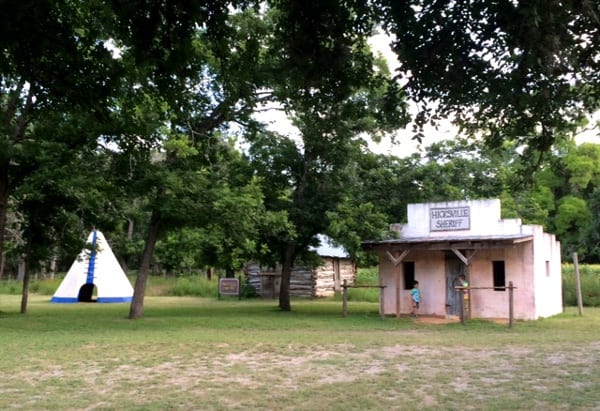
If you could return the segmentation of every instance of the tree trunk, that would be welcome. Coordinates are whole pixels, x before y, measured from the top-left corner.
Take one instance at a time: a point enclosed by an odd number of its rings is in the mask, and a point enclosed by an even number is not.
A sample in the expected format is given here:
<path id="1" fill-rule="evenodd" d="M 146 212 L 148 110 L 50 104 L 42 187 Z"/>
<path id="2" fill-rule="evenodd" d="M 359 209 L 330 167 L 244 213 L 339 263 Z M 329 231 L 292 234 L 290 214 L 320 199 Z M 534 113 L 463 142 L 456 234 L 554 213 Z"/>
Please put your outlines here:
<path id="1" fill-rule="evenodd" d="M 55 256 L 53 256 L 50 263 L 50 278 L 53 279 L 54 279 L 56 274 L 58 262 L 57 264 L 57 257 Z"/>
<path id="2" fill-rule="evenodd" d="M 133 219 L 129 218 L 127 218 L 128 223 L 126 233 L 126 240 L 130 242 L 132 241 L 133 237 L 134 227 L 134 223 Z M 130 256 L 128 255 L 123 256 L 125 257 L 118 257 L 119 262 L 125 272 L 128 273 L 129 271 L 129 264 Z"/>
<path id="3" fill-rule="evenodd" d="M 30 83 L 25 103 L 22 107 L 20 101 L 23 90 L 27 84 L 25 80 L 21 79 L 15 89 L 2 97 L 8 97 L 8 100 L 3 100 L 2 110 L 0 118 L 4 121 L 0 125 L 4 131 L 9 130 L 9 138 L 8 145 L 10 146 L 23 139 L 27 126 L 29 122 L 31 113 L 35 104 L 34 97 L 37 91 L 35 86 Z M 11 159 L 10 154 L 2 159 L 0 166 L 0 266 L 3 270 L 5 254 L 5 236 L 11 186 L 9 188 L 9 166 Z M 2 271 L 0 271 L 0 278 L 2 278 Z"/>
<path id="4" fill-rule="evenodd" d="M 120 264 L 124 272 L 127 273 L 129 272 L 129 268 L 126 260 L 122 258 L 118 257 L 119 264 Z"/>
<path id="5" fill-rule="evenodd" d="M 0 280 L 3 277 L 5 253 L 4 252 L 5 236 L 6 224 L 8 212 L 9 185 L 8 174 L 8 164 L 0 166 Z"/>
<path id="6" fill-rule="evenodd" d="M 26 265 L 25 261 L 21 258 L 22 259 L 19 259 L 17 270 L 17 276 L 16 280 L 19 282 L 25 281 L 24 280 L 26 269 Z"/>
<path id="7" fill-rule="evenodd" d="M 152 216 L 148 234 L 145 245 L 144 251 L 142 257 L 141 266 L 134 287 L 134 293 L 130 309 L 129 318 L 134 319 L 141 318 L 143 314 L 143 303 L 145 294 L 145 290 L 149 273 L 150 265 L 157 240 L 159 235 L 160 227 L 160 217 L 157 213 L 153 213 Z"/>
<path id="8" fill-rule="evenodd" d="M 133 238 L 134 228 L 134 221 L 132 218 L 128 218 L 128 225 L 126 237 L 130 242 Z"/>
<path id="9" fill-rule="evenodd" d="M 233 268 L 229 267 L 225 269 L 225 277 L 228 278 L 235 278 L 235 272 Z"/>
<path id="10" fill-rule="evenodd" d="M 287 242 L 285 246 L 282 264 L 282 271 L 279 298 L 279 308 L 283 311 L 291 311 L 290 294 L 290 285 L 291 273 L 295 257 L 296 247 L 293 242 Z"/>
<path id="11" fill-rule="evenodd" d="M 24 264 L 23 284 L 22 291 L 21 309 L 20 312 L 25 315 L 27 311 L 29 291 L 30 277 L 30 265 L 27 260 Z M 27 259 L 29 260 L 29 251 Z"/>

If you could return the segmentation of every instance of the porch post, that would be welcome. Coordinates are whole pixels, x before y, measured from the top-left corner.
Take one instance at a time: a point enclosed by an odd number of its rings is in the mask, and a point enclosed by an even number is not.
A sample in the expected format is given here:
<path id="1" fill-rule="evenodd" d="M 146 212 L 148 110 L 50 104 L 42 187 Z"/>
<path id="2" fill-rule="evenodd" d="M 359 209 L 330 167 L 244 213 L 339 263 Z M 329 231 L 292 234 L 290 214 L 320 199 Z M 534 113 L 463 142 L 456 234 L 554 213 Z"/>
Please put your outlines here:
<path id="1" fill-rule="evenodd" d="M 343 287 L 342 298 L 342 305 L 343 317 L 346 317 L 347 315 L 347 290 L 348 288 L 346 279 L 344 279 L 342 289 Z"/>
<path id="2" fill-rule="evenodd" d="M 464 292 L 466 293 L 463 299 L 463 301 L 467 304 L 467 308 L 466 312 L 467 316 L 467 319 L 470 320 L 472 316 L 472 308 L 470 288 L 471 286 L 471 275 L 470 277 L 471 269 L 470 271 L 471 266 L 470 259 L 472 257 L 469 257 L 469 262 L 466 266 L 466 277 L 468 285 L 467 289 Z"/>
<path id="3" fill-rule="evenodd" d="M 579 316 L 583 316 L 583 309 L 582 298 L 581 285 L 579 268 L 578 261 L 578 256 L 577 252 L 573 252 L 572 256 L 573 260 L 575 276 L 576 286 L 576 294 L 577 298 L 578 312 Z"/>
<path id="4" fill-rule="evenodd" d="M 383 319 L 385 318 L 384 307 L 385 307 L 384 300 L 384 290 L 381 286 L 379 287 L 380 293 L 380 315 L 381 319 Z"/>
<path id="5" fill-rule="evenodd" d="M 513 328 L 512 327 L 514 319 L 514 302 L 513 289 L 514 289 L 512 281 L 509 281 L 509 328 Z"/>
<path id="6" fill-rule="evenodd" d="M 464 308 L 465 294 L 466 290 L 463 288 L 461 288 L 460 291 L 460 320 L 461 324 L 465 324 L 465 306 Z"/>
<path id="7" fill-rule="evenodd" d="M 400 281 L 401 276 L 399 270 L 397 270 L 396 273 L 395 289 L 396 299 L 396 318 L 400 318 L 401 310 L 401 299 L 400 292 L 401 288 Z M 381 293 L 383 294 L 383 289 L 381 289 Z"/>

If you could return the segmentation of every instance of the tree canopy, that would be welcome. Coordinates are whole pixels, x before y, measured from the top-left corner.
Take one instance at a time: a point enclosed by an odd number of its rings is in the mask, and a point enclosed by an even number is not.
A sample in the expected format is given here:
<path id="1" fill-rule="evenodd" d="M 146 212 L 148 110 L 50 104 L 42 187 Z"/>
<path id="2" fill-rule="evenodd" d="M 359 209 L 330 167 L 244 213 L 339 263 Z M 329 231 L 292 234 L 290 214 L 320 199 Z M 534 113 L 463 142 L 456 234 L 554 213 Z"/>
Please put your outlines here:
<path id="1" fill-rule="evenodd" d="M 573 135 L 598 108 L 600 92 L 600 5 L 593 1 L 527 1 L 465 2 L 373 0 L 330 0 L 313 3 L 297 0 L 183 2 L 158 0 L 25 2 L 0 2 L 0 254 L 0 275 L 9 249 L 12 263 L 23 256 L 32 269 L 76 247 L 81 233 L 96 225 L 108 227 L 128 264 L 140 266 L 130 318 L 141 317 L 146 280 L 154 259 L 171 268 L 190 263 L 216 265 L 232 274 L 247 258 L 281 263 L 284 269 L 279 308 L 290 310 L 288 287 L 291 264 L 306 252 L 318 234 L 328 234 L 360 257 L 360 238 L 386 236 L 388 223 L 402 221 L 407 202 L 500 196 L 506 214 L 545 226 L 585 258 L 600 262 L 597 231 L 600 153 L 596 144 L 574 145 Z M 449 119 L 460 126 L 462 135 L 401 159 L 369 153 L 363 140 L 393 134 L 412 120 L 420 139 L 423 125 Z M 254 115 L 268 105 L 282 109 L 299 132 L 295 136 L 271 132 Z M 368 39 L 381 29 L 388 33 L 400 65 L 394 74 L 369 47 Z M 198 250 L 175 246 L 184 240 L 198 245 Z M 418 112 L 411 118 L 409 104 L 417 104 Z M 10 248 L 4 234 L 10 231 Z"/>
<path id="2" fill-rule="evenodd" d="M 527 147 L 531 161 L 536 162 L 540 154 L 547 154 L 566 131 L 573 131 L 588 114 L 598 110 L 600 83 L 600 63 L 598 47 L 600 39 L 600 5 L 594 1 L 515 1 L 506 0 L 487 2 L 404 1 L 384 0 L 384 27 L 394 36 L 393 47 L 400 61 L 399 80 L 404 82 L 406 91 L 421 107 L 416 121 L 420 124 L 450 117 L 469 133 L 481 133 L 489 144 L 498 147 L 506 139 Z"/>

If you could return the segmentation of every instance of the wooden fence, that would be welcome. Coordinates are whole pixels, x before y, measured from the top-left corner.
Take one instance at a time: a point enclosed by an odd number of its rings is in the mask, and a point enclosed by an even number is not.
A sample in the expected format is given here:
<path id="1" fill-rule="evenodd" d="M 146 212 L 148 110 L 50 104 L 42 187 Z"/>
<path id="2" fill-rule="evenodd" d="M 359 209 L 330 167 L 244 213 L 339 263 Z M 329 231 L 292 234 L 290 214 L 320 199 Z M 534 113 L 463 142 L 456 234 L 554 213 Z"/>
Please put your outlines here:
<path id="1" fill-rule="evenodd" d="M 348 288 L 379 288 L 380 290 L 379 296 L 380 310 L 379 308 L 381 319 L 385 318 L 384 313 L 384 294 L 380 291 L 387 286 L 381 285 L 348 285 L 347 281 L 345 278 L 342 285 L 342 308 L 343 316 L 346 317 L 348 313 L 348 299 L 347 292 Z"/>
<path id="2" fill-rule="evenodd" d="M 460 291 L 461 295 L 460 302 L 461 300 L 460 320 L 463 325 L 467 319 L 470 319 L 471 315 L 471 290 L 491 290 L 508 289 L 508 304 L 509 320 L 508 327 L 512 328 L 514 321 L 514 290 L 515 288 L 512 281 L 510 281 L 508 287 L 477 287 L 463 286 L 455 287 L 456 290 Z"/>
<path id="3" fill-rule="evenodd" d="M 512 328 L 514 321 L 514 291 L 516 288 L 511 281 L 507 287 L 478 287 L 464 286 L 455 287 L 455 289 L 461 292 L 460 302 L 461 300 L 460 320 L 462 324 L 465 324 L 466 319 L 470 319 L 471 307 L 471 302 L 470 295 L 472 290 L 485 290 L 508 289 L 508 306 L 509 318 L 508 327 Z M 380 291 L 387 286 L 381 285 L 348 285 L 345 279 L 342 286 L 342 311 L 345 318 L 348 314 L 348 299 L 347 292 L 348 288 L 380 288 L 379 298 L 380 310 L 379 308 L 381 319 L 385 318 L 384 311 L 384 294 Z"/>

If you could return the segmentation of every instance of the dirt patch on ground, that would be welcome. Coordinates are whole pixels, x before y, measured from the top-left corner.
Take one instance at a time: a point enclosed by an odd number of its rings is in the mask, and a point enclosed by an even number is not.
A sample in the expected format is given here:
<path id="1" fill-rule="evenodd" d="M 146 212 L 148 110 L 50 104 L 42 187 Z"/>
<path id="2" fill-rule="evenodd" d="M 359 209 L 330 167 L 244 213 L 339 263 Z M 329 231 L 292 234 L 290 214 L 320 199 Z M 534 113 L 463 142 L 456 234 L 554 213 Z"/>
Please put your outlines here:
<path id="1" fill-rule="evenodd" d="M 416 318 L 414 318 L 414 321 L 419 323 L 432 324 L 442 324 L 457 323 L 461 320 L 457 317 L 448 317 L 428 316 L 419 316 Z"/>
<path id="2" fill-rule="evenodd" d="M 104 355 L 89 359 L 76 369 L 66 364 L 51 364 L 47 367 L 31 366 L 1 377 L 14 385 L 0 388 L 0 394 L 16 396 L 24 384 L 48 396 L 79 405 L 62 409 L 96 411 L 110 409 L 205 409 L 210 410 L 233 409 L 269 409 L 292 410 L 335 409 L 466 409 L 525 409 L 564 410 L 585 410 L 600 409 L 594 389 L 598 381 L 600 343 L 583 343 L 566 350 L 551 345 L 547 347 L 512 344 L 475 347 L 456 345 L 428 345 L 409 343 L 402 333 L 391 333 L 387 343 L 356 347 L 352 342 L 322 346 L 298 344 L 283 346 L 270 344 L 212 352 L 183 344 L 178 351 L 160 355 L 165 347 L 147 346 L 138 353 L 130 353 L 125 361 L 107 361 Z M 54 409 L 40 406 L 44 399 L 23 396 L 23 400 L 11 402 L 13 409 Z M 566 398 L 574 393 L 586 397 L 573 407 L 567 402 L 562 406 L 553 405 L 554 397 Z M 420 317 L 415 319 L 416 323 L 440 324 L 458 321 L 454 318 Z M 512 408 L 524 398 L 534 398 L 523 406 Z"/>
<path id="3" fill-rule="evenodd" d="M 427 324 L 442 324 L 459 323 L 461 319 L 457 316 L 439 317 L 441 316 L 419 316 L 413 319 L 415 322 Z M 499 324 L 506 325 L 508 324 L 508 319 L 500 318 L 487 318 L 482 320 Z"/>

